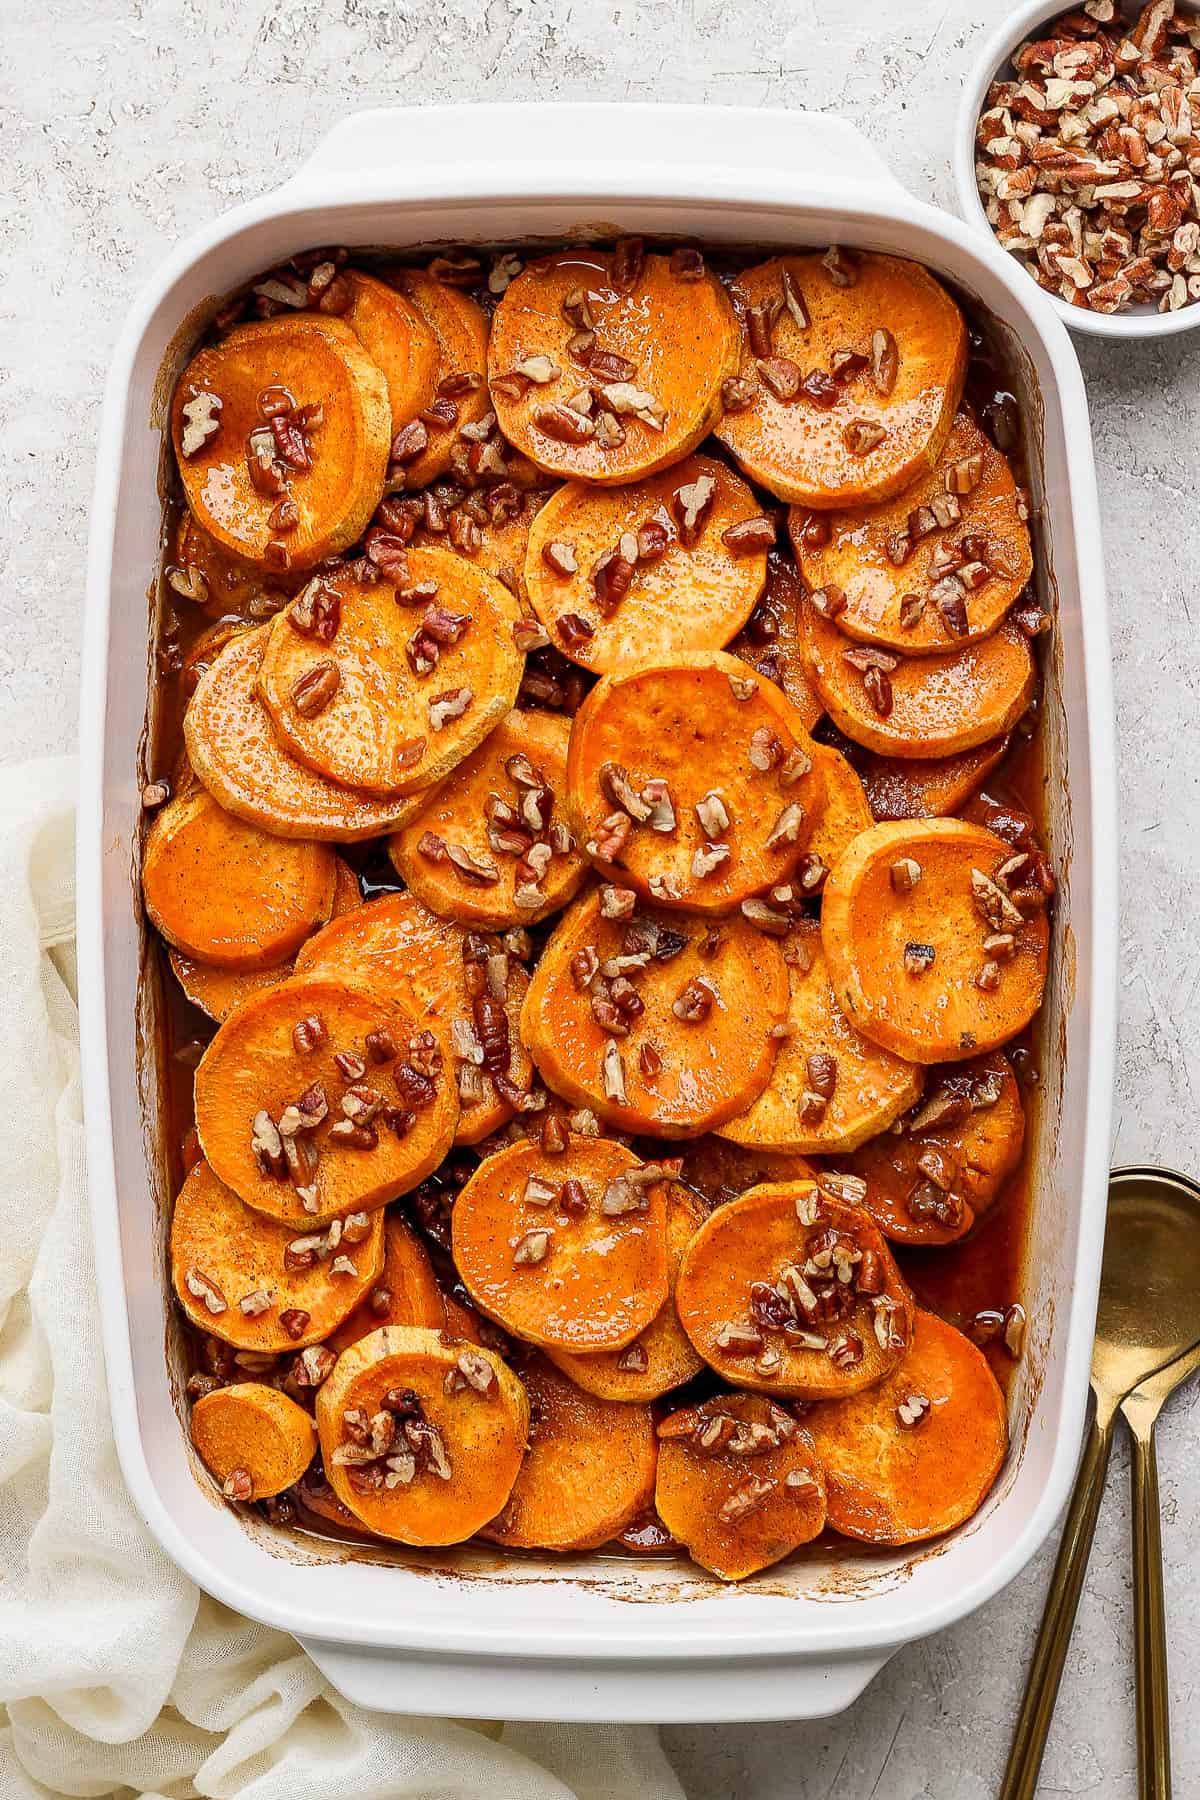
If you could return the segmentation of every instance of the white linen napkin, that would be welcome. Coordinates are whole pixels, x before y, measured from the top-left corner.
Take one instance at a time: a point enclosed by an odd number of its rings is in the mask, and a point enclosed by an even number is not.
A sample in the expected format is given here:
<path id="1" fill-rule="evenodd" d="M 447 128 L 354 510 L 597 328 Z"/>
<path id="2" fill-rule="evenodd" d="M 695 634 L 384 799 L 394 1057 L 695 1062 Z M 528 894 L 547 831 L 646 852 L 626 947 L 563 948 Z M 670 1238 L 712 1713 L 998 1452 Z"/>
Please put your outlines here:
<path id="1" fill-rule="evenodd" d="M 443 1719 L 406 1719 L 362 1710 L 338 1696 L 289 1636 L 243 1619 L 199 1592 L 147 1535 L 125 1491 L 111 1436 L 99 1335 L 83 1150 L 74 962 L 73 759 L 59 759 L 0 769 L 0 1244 L 0 1795 L 6 1800 L 62 1795 L 212 1796 L 220 1800 L 684 1800 L 652 1727 L 469 1726 Z"/>

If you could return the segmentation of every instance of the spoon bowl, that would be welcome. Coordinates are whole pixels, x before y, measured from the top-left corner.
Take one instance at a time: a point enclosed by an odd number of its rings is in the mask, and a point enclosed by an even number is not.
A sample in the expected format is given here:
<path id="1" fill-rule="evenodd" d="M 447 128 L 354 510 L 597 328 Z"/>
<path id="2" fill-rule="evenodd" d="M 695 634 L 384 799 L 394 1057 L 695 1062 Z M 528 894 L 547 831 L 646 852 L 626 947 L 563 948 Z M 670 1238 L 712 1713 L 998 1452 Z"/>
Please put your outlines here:
<path id="1" fill-rule="evenodd" d="M 1200 1341 L 1200 1186 L 1176 1171 L 1133 1165 L 1112 1171 L 1091 1381 L 1099 1405 L 1112 1409 L 1135 1387 Z"/>

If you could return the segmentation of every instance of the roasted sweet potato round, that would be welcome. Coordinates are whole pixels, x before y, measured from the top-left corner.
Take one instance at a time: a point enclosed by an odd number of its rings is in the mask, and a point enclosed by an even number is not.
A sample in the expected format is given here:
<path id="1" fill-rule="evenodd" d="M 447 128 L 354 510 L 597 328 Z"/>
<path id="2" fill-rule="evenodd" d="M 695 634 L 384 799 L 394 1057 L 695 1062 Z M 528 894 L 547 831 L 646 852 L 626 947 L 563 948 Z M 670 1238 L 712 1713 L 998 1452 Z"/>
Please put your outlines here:
<path id="1" fill-rule="evenodd" d="M 796 1153 L 764 1151 L 756 1147 L 743 1147 L 712 1132 L 678 1145 L 681 1162 L 680 1179 L 699 1197 L 707 1211 L 739 1196 L 751 1188 L 770 1182 L 812 1181 L 816 1176 L 815 1167 L 808 1159 Z"/>
<path id="2" fill-rule="evenodd" d="M 386 1325 L 344 1351 L 318 1391 L 316 1415 L 325 1475 L 344 1505 L 377 1535 L 414 1545 L 448 1544 L 470 1537 L 499 1512 L 511 1490 L 525 1453 L 530 1409 L 522 1384 L 497 1355 L 483 1348 L 446 1342 L 435 1331 Z"/>
<path id="3" fill-rule="evenodd" d="M 865 1183 L 861 1203 L 890 1240 L 918 1245 L 945 1244 L 965 1236 L 992 1205 L 1004 1181 L 1019 1165 L 1024 1136 L 1024 1112 L 1017 1083 L 1006 1056 L 995 1053 L 953 1066 L 932 1080 L 921 1101 L 903 1121 L 902 1132 L 888 1132 L 841 1162 L 840 1168 Z"/>
<path id="4" fill-rule="evenodd" d="M 782 944 L 789 980 L 788 1034 L 781 1043 L 768 1087 L 747 1110 L 716 1129 L 743 1146 L 818 1154 L 852 1149 L 885 1129 L 920 1096 L 924 1072 L 913 1063 L 878 1047 L 853 1028 L 840 1009 L 831 984 L 817 921 L 803 920 L 794 926 Z"/>
<path id="5" fill-rule="evenodd" d="M 480 306 L 471 296 L 420 268 L 396 268 L 391 271 L 392 283 L 433 334 L 437 349 L 433 396 L 438 400 L 450 400 L 455 412 L 452 420 L 423 420 L 424 444 L 418 449 L 406 444 L 400 471 L 407 489 L 421 489 L 451 468 L 453 452 L 463 427 L 478 424 L 491 407 L 485 378 L 489 327 Z M 420 434 L 415 435 L 414 444 L 421 444 Z"/>
<path id="6" fill-rule="evenodd" d="M 190 1433 L 197 1452 L 228 1498 L 246 1502 L 274 1496 L 293 1485 L 305 1472 L 317 1449 L 317 1435 L 311 1416 L 285 1393 L 261 1383 L 247 1382 L 223 1387 L 197 1400 L 191 1412 Z"/>
<path id="7" fill-rule="evenodd" d="M 555 253 L 527 267 L 509 286 L 494 313 L 488 356 L 490 395 L 504 436 L 540 467 L 558 475 L 603 484 L 628 483 L 677 462 L 702 441 L 720 417 L 722 383 L 737 370 L 737 322 L 720 282 L 702 270 L 698 278 L 681 278 L 665 255 L 643 255 L 639 241 L 627 240 L 609 254 L 582 248 Z"/>
<path id="8" fill-rule="evenodd" d="M 509 481 L 498 481 L 482 489 L 469 490 L 447 506 L 433 505 L 432 513 L 437 529 L 428 524 L 430 512 L 424 495 L 406 496 L 404 504 L 412 509 L 416 522 L 411 541 L 415 547 L 450 547 L 499 580 L 526 604 L 525 571 L 530 533 L 537 516 L 557 485 L 539 474 L 542 485 L 520 489 Z"/>
<path id="9" fill-rule="evenodd" d="M 980 1507 L 998 1474 L 1008 1446 L 1004 1397 L 983 1355 L 963 1334 L 931 1313 L 916 1310 L 909 1353 L 874 1389 L 814 1408 L 805 1418 L 826 1472 L 829 1524 L 845 1535 L 878 1544 L 902 1545 L 939 1535 L 963 1523 Z"/>
<path id="10" fill-rule="evenodd" d="M 569 722 L 553 714 L 513 710 L 444 781 L 425 795 L 404 828 L 388 841 L 390 859 L 408 886 L 433 911 L 463 924 L 495 928 L 533 924 L 561 909 L 580 888 L 588 869 L 564 811 Z"/>
<path id="11" fill-rule="evenodd" d="M 855 764 L 874 818 L 878 821 L 952 816 L 958 812 L 1004 756 L 1010 739 L 1004 736 L 957 754 L 930 759 L 894 758 L 863 751 L 858 754 Z"/>
<path id="12" fill-rule="evenodd" d="M 283 604 L 308 578 L 303 571 L 270 570 L 234 555 L 200 526 L 191 513 L 183 508 L 175 521 L 165 571 L 166 582 L 170 592 L 220 618 L 220 625 L 228 636 L 231 626 L 230 614 L 249 620 L 266 615 L 259 609 Z"/>
<path id="13" fill-rule="evenodd" d="M 998 626 L 1032 574 L 1032 553 L 1023 507 L 1006 460 L 965 411 L 959 413 L 938 463 L 896 498 L 880 506 L 861 506 L 827 515 L 829 540 L 816 549 L 807 548 L 809 514 L 794 508 L 790 520 L 803 576 L 810 589 L 823 591 L 827 605 L 835 607 L 838 627 L 850 637 L 889 646 L 909 655 L 951 650 L 992 633 Z"/>
<path id="14" fill-rule="evenodd" d="M 453 1256 L 459 1274 L 477 1307 L 513 1334 L 540 1345 L 581 1352 L 621 1349 L 646 1329 L 667 1299 L 666 1180 L 658 1164 L 645 1164 L 615 1141 L 570 1135 L 565 1150 L 553 1155 L 533 1143 L 519 1142 L 486 1158 L 460 1191 L 452 1212 Z"/>
<path id="15" fill-rule="evenodd" d="M 811 753 L 823 782 L 824 802 L 809 842 L 809 855 L 819 858 L 827 869 L 832 867 L 852 840 L 875 823 L 861 780 L 847 759 L 836 750 L 820 743 L 814 743 Z"/>
<path id="16" fill-rule="evenodd" d="M 594 1549 L 623 1531 L 653 1500 L 657 1451 L 654 1423 L 649 1406 L 618 1404 L 583 1391 L 545 1359 L 534 1357 L 521 1366 L 521 1380 L 529 1399 L 529 1446 L 508 1499 L 498 1516 L 481 1530 L 480 1536 L 505 1546 L 567 1552 Z"/>
<path id="17" fill-rule="evenodd" d="M 622 1350 L 579 1355 L 548 1347 L 547 1357 L 578 1387 L 605 1400 L 627 1403 L 648 1402 L 693 1378 L 704 1366 L 679 1323 L 674 1306 L 674 1288 L 685 1249 L 704 1219 L 699 1200 L 678 1184 L 672 1184 L 668 1196 L 666 1226 L 669 1293 L 663 1307 L 638 1338 Z"/>
<path id="18" fill-rule="evenodd" d="M 386 379 L 393 437 L 431 404 L 438 378 L 439 346 L 433 330 L 415 306 L 391 285 L 359 270 L 347 269 L 341 275 L 351 294 L 351 304 L 343 317 Z"/>
<path id="19" fill-rule="evenodd" d="M 511 631 L 518 614 L 517 602 L 502 584 L 448 550 L 417 549 L 407 553 L 405 574 L 399 581 L 364 584 L 345 571 L 319 584 L 340 615 L 334 635 L 313 631 L 307 591 L 272 623 L 258 679 L 258 692 L 290 754 L 325 778 L 384 797 L 411 793 L 445 777 L 514 705 L 524 663 Z"/>
<path id="20" fill-rule="evenodd" d="M 270 627 L 264 626 L 235 636 L 202 676 L 185 714 L 184 733 L 189 761 L 199 779 L 227 811 L 275 836 L 323 841 L 356 841 L 385 833 L 408 817 L 413 801 L 396 795 L 387 801 L 340 786 L 298 763 L 284 748 L 257 693 L 257 682 Z"/>
<path id="21" fill-rule="evenodd" d="M 327 1338 L 328 1347 L 338 1354 L 384 1325 L 414 1327 L 443 1331 L 447 1329 L 447 1306 L 422 1239 L 398 1210 L 393 1208 L 383 1215 L 384 1252 L 382 1266 L 375 1282 L 363 1299 Z"/>
<path id="22" fill-rule="evenodd" d="M 532 1087 L 532 1062 L 520 1039 L 521 1010 L 529 980 L 523 965 L 505 954 L 497 940 L 465 929 L 430 912 L 412 893 L 404 892 L 375 899 L 361 908 L 361 915 L 325 928 L 303 946 L 296 963 L 297 972 L 365 983 L 377 997 L 392 997 L 434 1031 L 452 1056 L 461 1107 L 454 1141 L 474 1144 L 501 1127 Z"/>
<path id="23" fill-rule="evenodd" d="M 692 651 L 723 648 L 745 623 L 762 591 L 766 575 L 766 551 L 775 530 L 746 484 L 723 462 L 695 454 L 663 472 L 613 489 L 574 480 L 558 489 L 539 513 L 529 536 L 524 580 L 529 601 L 557 648 L 578 664 L 596 673 L 630 670 Z"/>
<path id="24" fill-rule="evenodd" d="M 272 1354 L 323 1341 L 351 1313 L 378 1279 L 383 1260 L 383 1215 L 348 1217 L 332 1232 L 323 1226 L 307 1229 L 266 1219 L 246 1207 L 203 1160 L 192 1166 L 176 1199 L 170 1234 L 171 1277 L 182 1308 L 193 1324 L 242 1350 Z"/>
<path id="25" fill-rule="evenodd" d="M 381 496 L 392 434 L 386 379 L 345 322 L 324 316 L 296 313 L 238 326 L 217 344 L 201 350 L 179 377 L 171 408 L 172 438 L 187 503 L 203 528 L 235 556 L 280 572 L 304 569 L 349 546 L 360 536 Z"/>
<path id="26" fill-rule="evenodd" d="M 921 1064 L 958 1060 L 996 1048 L 1020 1032 L 1040 1005 L 1046 975 L 1049 937 L 1044 894 L 1019 889 L 1020 875 L 1031 859 L 984 829 L 960 820 L 880 823 L 854 840 L 834 869 L 824 887 L 821 928 L 827 964 L 839 1006 L 858 1031 L 883 1047 Z"/>
<path id="27" fill-rule="evenodd" d="M 961 313 L 944 288 L 922 266 L 892 256 L 831 251 L 774 258 L 739 274 L 731 288 L 742 320 L 741 384 L 745 403 L 726 413 L 716 432 L 752 479 L 787 501 L 819 509 L 877 503 L 906 490 L 936 463 L 951 428 L 966 374 L 967 336 Z"/>
<path id="28" fill-rule="evenodd" d="M 786 970 L 778 947 L 739 916 L 714 926 L 678 915 L 635 912 L 620 890 L 603 889 L 583 895 L 555 929 L 533 976 L 522 1013 L 521 1035 L 548 1086 L 568 1101 L 590 1109 L 616 1129 L 669 1138 L 694 1136 L 745 1109 L 767 1085 L 778 1044 L 772 1028 L 783 1023 L 787 1002 Z"/>
<path id="29" fill-rule="evenodd" d="M 672 1414 L 659 1424 L 659 1455 L 655 1497 L 657 1510 L 666 1528 L 701 1566 L 727 1580 L 742 1580 L 819 1535 L 825 1524 L 826 1502 L 824 1475 L 811 1438 L 791 1414 L 764 1397 L 742 1393 L 724 1393 Z"/>
<path id="30" fill-rule="evenodd" d="M 832 720 L 848 738 L 870 750 L 900 758 L 943 758 L 987 743 L 1005 734 L 1024 713 L 1034 693 L 1035 669 L 1027 638 L 1011 620 L 989 637 L 952 652 L 907 658 L 879 647 L 853 643 L 808 602 L 802 615 L 809 672 Z"/>
<path id="31" fill-rule="evenodd" d="M 723 652 L 699 652 L 600 680 L 575 717 L 567 763 L 569 799 L 589 856 L 604 873 L 657 904 L 705 913 L 727 913 L 763 890 L 786 881 L 806 849 L 823 803 L 822 785 L 811 755 L 811 742 L 796 711 L 774 685 Z"/>
<path id="32" fill-rule="evenodd" d="M 912 1302 L 887 1246 L 869 1215 L 809 1182 L 767 1183 L 716 1209 L 687 1248 L 676 1289 L 676 1306 L 681 1323 L 701 1356 L 725 1379 L 741 1387 L 812 1400 L 852 1393 L 876 1383 L 903 1358 L 909 1337 Z"/>
<path id="33" fill-rule="evenodd" d="M 800 626 L 800 609 L 806 592 L 795 565 L 776 550 L 768 555 L 767 585 L 744 630 L 729 644 L 729 650 L 780 687 L 799 714 L 806 730 L 811 731 L 822 717 L 825 707 L 808 674 Z"/>
<path id="34" fill-rule="evenodd" d="M 143 896 L 150 919 L 168 942 L 187 954 L 228 969 L 265 969 L 289 957 L 315 928 L 329 918 L 335 892 L 336 858 L 326 844 L 283 840 L 269 835 L 224 811 L 204 788 L 172 801 L 155 816 L 147 833 L 142 870 Z"/>
<path id="35" fill-rule="evenodd" d="M 443 1064 L 442 1044 L 420 1016 L 396 998 L 334 977 L 303 974 L 249 1000 L 220 1027 L 197 1068 L 195 1078 L 196 1130 L 212 1170 L 255 1210 L 296 1225 L 323 1221 L 352 1210 L 377 1208 L 412 1187 L 438 1166 L 453 1140 L 459 1113 L 457 1085 Z"/>

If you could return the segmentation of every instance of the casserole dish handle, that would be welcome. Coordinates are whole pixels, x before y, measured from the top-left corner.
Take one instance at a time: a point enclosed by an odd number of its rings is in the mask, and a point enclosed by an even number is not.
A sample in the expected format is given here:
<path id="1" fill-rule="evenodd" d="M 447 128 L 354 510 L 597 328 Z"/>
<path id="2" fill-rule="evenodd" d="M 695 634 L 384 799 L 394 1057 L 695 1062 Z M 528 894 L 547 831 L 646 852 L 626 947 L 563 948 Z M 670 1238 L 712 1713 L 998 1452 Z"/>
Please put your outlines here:
<path id="1" fill-rule="evenodd" d="M 513 193 L 520 169 L 529 171 L 529 191 L 544 195 L 569 193 L 576 173 L 594 187 L 598 161 L 619 188 L 623 169 L 631 171 L 634 193 L 659 190 L 681 196 L 700 173 L 707 195 L 743 188 L 745 171 L 754 170 L 790 183 L 818 170 L 832 197 L 845 188 L 878 190 L 882 184 L 907 197 L 906 191 L 858 129 L 838 116 L 805 111 L 722 107 L 719 161 L 713 157 L 713 111 L 703 106 L 588 103 L 482 103 L 410 108 L 379 108 L 353 114 L 333 126 L 283 190 L 289 201 L 318 196 L 328 184 L 362 183 L 418 168 L 423 193 L 443 184 L 448 198 L 457 191 Z M 466 167 L 485 167 L 489 172 L 483 187 L 463 180 Z"/>
<path id="2" fill-rule="evenodd" d="M 517 1641 L 504 1656 L 484 1662 L 469 1657 L 361 1648 L 300 1637 L 299 1644 L 334 1687 L 352 1703 L 383 1712 L 468 1718 L 657 1724 L 822 1718 L 843 1711 L 857 1699 L 893 1653 L 891 1649 L 826 1660 L 770 1658 L 761 1662 L 719 1657 L 645 1662 L 617 1658 L 588 1665 L 522 1654 Z"/>

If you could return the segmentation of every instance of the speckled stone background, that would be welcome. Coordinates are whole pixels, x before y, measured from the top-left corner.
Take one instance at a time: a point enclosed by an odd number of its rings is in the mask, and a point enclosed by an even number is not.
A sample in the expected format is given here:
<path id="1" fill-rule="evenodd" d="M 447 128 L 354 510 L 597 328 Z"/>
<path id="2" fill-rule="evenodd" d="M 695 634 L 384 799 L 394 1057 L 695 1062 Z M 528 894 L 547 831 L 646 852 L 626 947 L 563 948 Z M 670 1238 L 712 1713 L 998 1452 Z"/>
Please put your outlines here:
<path id="1" fill-rule="evenodd" d="M 953 207 L 948 158 L 956 93 L 976 46 L 1007 9 L 997 0 L 506 0 L 163 0 L 141 6 L 124 0 L 0 0 L 0 144 L 2 151 L 0 261 L 0 757 L 11 760 L 72 745 L 86 526 L 100 394 L 110 348 L 135 289 L 179 238 L 220 211 L 283 180 L 332 121 L 363 106 L 493 98 L 617 98 L 814 107 L 854 119 L 915 193 Z M 1142 349 L 1083 344 L 1103 496 L 1120 737 L 1123 832 L 1120 1066 L 1114 1158 L 1200 1167 L 1200 755 L 1200 657 L 1196 649 L 1200 555 L 1200 336 Z M 1004 1594 L 959 1628 L 899 1654 L 850 1713 L 823 1724 L 671 1729 L 665 1738 L 691 1800 L 975 1800 L 995 1793 L 1054 1546 Z M 1119 1447 L 1040 1792 L 1121 1800 L 1135 1793 L 1126 1457 Z M 1200 1796 L 1200 1539 L 1195 1472 L 1200 1443 L 1200 1395 L 1176 1401 L 1160 1430 L 1177 1795 Z"/>

